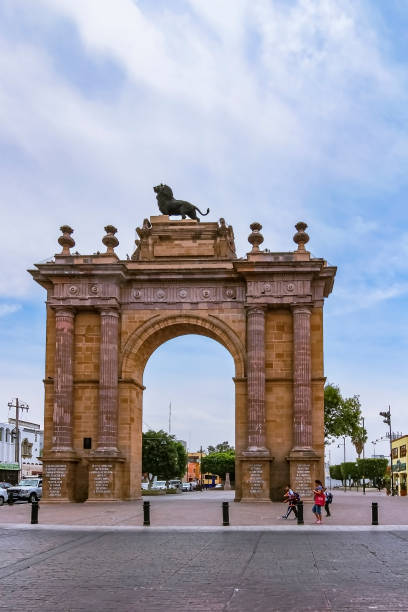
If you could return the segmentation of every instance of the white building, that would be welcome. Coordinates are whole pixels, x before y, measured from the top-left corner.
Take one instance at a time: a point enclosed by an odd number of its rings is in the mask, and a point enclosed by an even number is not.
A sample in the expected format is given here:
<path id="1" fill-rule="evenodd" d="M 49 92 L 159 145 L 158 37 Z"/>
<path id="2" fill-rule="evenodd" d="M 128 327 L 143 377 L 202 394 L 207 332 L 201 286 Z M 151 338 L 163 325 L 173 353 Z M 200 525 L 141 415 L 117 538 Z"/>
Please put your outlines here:
<path id="1" fill-rule="evenodd" d="M 0 481 L 15 482 L 19 469 L 21 477 L 38 475 L 42 474 L 42 463 L 40 458 L 43 446 L 43 431 L 38 424 L 20 420 L 19 423 L 19 438 L 20 442 L 19 463 L 18 465 L 15 460 L 15 419 L 9 418 L 7 423 L 0 423 Z"/>

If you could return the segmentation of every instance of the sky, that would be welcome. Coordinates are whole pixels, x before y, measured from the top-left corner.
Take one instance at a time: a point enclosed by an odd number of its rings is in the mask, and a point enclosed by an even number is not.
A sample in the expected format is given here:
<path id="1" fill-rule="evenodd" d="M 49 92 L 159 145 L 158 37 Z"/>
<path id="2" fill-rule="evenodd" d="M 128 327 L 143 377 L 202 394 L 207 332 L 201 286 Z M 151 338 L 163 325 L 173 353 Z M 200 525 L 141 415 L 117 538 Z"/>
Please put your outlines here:
<path id="1" fill-rule="evenodd" d="M 408 291 L 408 229 L 406 208 L 408 147 L 408 4 L 403 0 L 178 0 L 3 0 L 0 5 L 0 163 L 2 230 L 0 304 L 0 421 L 8 417 L 7 404 L 16 395 L 30 404 L 29 418 L 41 422 L 43 401 L 45 294 L 25 270 L 58 252 L 59 226 L 68 222 L 75 230 L 76 249 L 83 254 L 100 249 L 106 223 L 116 225 L 120 242 L 117 252 L 123 258 L 134 249 L 135 229 L 146 216 L 157 213 L 152 186 L 161 181 L 171 185 L 176 196 L 211 210 L 209 221 L 224 218 L 234 227 L 238 256 L 245 256 L 250 223 L 256 220 L 263 225 L 264 247 L 274 251 L 293 250 L 294 223 L 307 221 L 311 253 L 339 267 L 334 289 L 325 306 L 325 373 L 329 381 L 339 385 L 344 396 L 359 394 L 370 442 L 385 435 L 386 427 L 377 413 L 391 406 L 394 431 L 408 432 L 406 397 L 408 331 L 406 302 Z M 226 350 L 210 339 L 188 336 L 163 344 L 150 359 L 145 372 L 145 426 L 168 428 L 168 406 L 172 401 L 172 432 L 195 447 L 233 439 L 233 362 Z M 179 391 L 176 365 L 189 369 L 189 386 Z M 332 462 L 343 460 L 343 447 L 331 446 Z M 386 452 L 387 441 L 376 444 L 376 453 Z M 354 457 L 352 446 L 346 444 L 347 459 Z"/>

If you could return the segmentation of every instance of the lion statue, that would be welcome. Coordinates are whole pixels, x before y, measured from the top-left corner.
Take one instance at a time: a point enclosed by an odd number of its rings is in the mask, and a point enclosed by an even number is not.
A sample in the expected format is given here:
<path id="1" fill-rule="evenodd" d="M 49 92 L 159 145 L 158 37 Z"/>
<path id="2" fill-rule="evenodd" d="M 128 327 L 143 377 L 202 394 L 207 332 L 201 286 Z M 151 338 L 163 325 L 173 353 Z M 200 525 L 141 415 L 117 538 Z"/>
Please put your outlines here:
<path id="1" fill-rule="evenodd" d="M 156 196 L 160 212 L 165 215 L 181 215 L 182 219 L 188 217 L 199 222 L 200 220 L 197 216 L 197 210 L 203 217 L 209 213 L 208 207 L 206 213 L 202 213 L 196 206 L 186 201 L 174 199 L 172 190 L 168 185 L 161 184 L 152 188 L 157 195 Z"/>

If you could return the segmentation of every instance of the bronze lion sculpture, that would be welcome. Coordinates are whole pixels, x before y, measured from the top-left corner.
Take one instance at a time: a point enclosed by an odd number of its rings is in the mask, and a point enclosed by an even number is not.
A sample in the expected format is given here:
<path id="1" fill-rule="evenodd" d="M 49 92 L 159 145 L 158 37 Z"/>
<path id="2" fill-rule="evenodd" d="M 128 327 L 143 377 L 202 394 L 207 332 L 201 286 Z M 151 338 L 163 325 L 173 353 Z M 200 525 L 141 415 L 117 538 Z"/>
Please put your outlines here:
<path id="1" fill-rule="evenodd" d="M 160 212 L 165 215 L 181 215 L 182 219 L 188 217 L 199 222 L 200 220 L 197 216 L 197 210 L 203 217 L 209 213 L 208 207 L 206 213 L 202 213 L 196 206 L 186 201 L 174 199 L 172 190 L 168 185 L 161 184 L 152 188 L 157 195 L 156 196 Z"/>

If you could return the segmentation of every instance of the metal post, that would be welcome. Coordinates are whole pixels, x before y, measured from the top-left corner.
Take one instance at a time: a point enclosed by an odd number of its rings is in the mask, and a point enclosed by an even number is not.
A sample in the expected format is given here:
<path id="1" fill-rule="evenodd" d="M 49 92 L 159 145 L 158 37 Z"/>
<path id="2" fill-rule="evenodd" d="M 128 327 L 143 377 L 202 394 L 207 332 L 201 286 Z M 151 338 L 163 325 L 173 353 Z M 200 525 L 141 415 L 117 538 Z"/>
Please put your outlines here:
<path id="1" fill-rule="evenodd" d="M 222 508 L 223 522 L 223 526 L 228 526 L 230 525 L 229 518 L 229 502 L 222 502 Z"/>
<path id="2" fill-rule="evenodd" d="M 346 453 L 345 442 L 346 438 L 347 437 L 343 436 L 343 462 L 345 465 L 346 459 Z M 344 478 L 344 490 L 346 493 L 347 486 L 346 482 L 347 484 L 346 475 Z"/>
<path id="3" fill-rule="evenodd" d="M 31 505 L 31 524 L 38 524 L 38 518 L 39 504 L 38 499 L 37 501 L 33 501 Z"/>
<path id="4" fill-rule="evenodd" d="M 392 447 L 392 432 L 391 417 L 391 413 L 390 406 L 389 404 L 389 408 L 388 412 L 389 416 L 389 421 L 390 441 L 390 455 L 391 485 L 391 495 L 394 496 L 394 485 L 393 468 Z"/>
<path id="5" fill-rule="evenodd" d="M 144 501 L 143 504 L 143 526 L 150 526 L 150 502 L 148 501 Z"/>
<path id="6" fill-rule="evenodd" d="M 362 451 L 363 457 L 363 467 L 365 464 L 365 441 L 364 443 L 365 435 L 365 421 L 364 417 L 362 417 L 363 427 L 363 447 Z M 365 488 L 365 473 L 364 475 L 365 470 L 363 470 L 363 495 L 367 494 L 366 493 Z"/>
<path id="7" fill-rule="evenodd" d="M 376 502 L 372 502 L 372 525 L 378 525 L 378 503 Z"/>
<path id="8" fill-rule="evenodd" d="M 297 505 L 297 523 L 298 525 L 302 525 L 304 524 L 303 513 L 303 501 L 299 501 Z"/>

